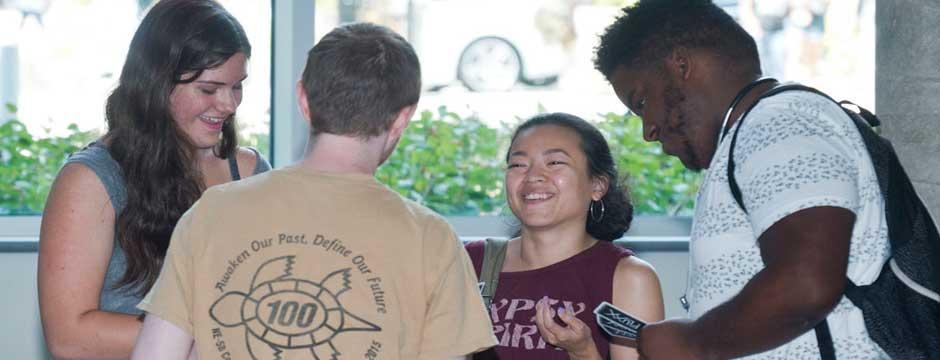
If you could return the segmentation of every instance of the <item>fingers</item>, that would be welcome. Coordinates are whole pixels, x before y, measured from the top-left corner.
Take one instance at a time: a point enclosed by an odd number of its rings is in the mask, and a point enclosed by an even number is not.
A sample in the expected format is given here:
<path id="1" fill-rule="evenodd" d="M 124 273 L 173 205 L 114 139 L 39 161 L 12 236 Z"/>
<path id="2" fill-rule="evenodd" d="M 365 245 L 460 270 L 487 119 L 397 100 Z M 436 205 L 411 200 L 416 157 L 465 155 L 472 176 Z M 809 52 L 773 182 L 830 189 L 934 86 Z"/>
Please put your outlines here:
<path id="1" fill-rule="evenodd" d="M 558 346 L 558 338 L 557 334 L 562 328 L 556 324 L 551 315 L 551 311 L 548 305 L 541 301 L 536 304 L 536 325 L 540 333 L 545 341 L 551 344 Z"/>
<path id="2" fill-rule="evenodd" d="M 547 303 L 543 302 L 539 302 L 536 306 L 536 325 L 540 333 L 545 341 L 559 347 L 566 348 L 583 342 L 591 337 L 590 330 L 586 324 L 569 311 L 565 311 L 565 308 L 558 308 L 558 315 L 567 326 L 558 324 L 553 318 L 553 311 Z"/>
<path id="3" fill-rule="evenodd" d="M 567 327 L 577 332 L 581 332 L 582 329 L 588 329 L 585 323 L 579 319 L 571 312 L 567 311 L 566 312 L 564 308 L 560 308 L 558 312 L 559 317 L 569 326 Z"/>

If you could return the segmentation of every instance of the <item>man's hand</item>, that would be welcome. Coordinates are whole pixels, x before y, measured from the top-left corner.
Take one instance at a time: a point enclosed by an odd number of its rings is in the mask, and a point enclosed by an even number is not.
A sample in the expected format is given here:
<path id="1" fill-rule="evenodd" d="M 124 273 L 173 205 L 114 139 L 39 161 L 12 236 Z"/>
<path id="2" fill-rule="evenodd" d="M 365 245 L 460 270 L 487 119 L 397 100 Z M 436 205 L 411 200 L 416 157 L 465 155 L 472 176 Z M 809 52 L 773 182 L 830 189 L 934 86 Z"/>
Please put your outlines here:
<path id="1" fill-rule="evenodd" d="M 657 360 L 662 359 L 675 360 L 700 359 L 704 358 L 692 335 L 691 321 L 684 319 L 672 319 L 650 324 L 643 327 L 639 335 L 637 349 L 641 359 Z"/>

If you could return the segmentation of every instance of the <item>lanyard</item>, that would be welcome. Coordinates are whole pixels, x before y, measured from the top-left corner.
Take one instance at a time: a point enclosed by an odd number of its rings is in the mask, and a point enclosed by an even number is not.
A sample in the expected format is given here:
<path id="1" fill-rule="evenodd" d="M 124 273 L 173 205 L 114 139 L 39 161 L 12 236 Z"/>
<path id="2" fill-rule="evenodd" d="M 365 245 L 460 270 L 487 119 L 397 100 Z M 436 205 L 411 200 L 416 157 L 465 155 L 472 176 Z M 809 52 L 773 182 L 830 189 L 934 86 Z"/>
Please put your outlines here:
<path id="1" fill-rule="evenodd" d="M 727 126 L 731 114 L 740 101 L 754 88 L 762 84 L 778 81 L 776 79 L 768 77 L 764 77 L 756 80 L 743 87 L 736 95 L 728 107 L 726 114 L 722 123 L 718 143 L 719 145 L 730 129 Z"/>

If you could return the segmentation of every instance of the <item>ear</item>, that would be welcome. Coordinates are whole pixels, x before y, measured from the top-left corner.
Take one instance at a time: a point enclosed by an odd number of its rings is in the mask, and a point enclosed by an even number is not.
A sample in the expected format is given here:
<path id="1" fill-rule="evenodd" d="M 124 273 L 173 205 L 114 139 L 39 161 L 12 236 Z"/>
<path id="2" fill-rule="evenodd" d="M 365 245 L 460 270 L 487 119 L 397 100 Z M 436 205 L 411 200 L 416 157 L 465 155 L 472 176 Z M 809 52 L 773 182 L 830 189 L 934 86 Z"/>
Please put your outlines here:
<path id="1" fill-rule="evenodd" d="M 682 46 L 676 46 L 666 59 L 666 70 L 672 75 L 674 79 L 688 80 L 691 76 L 694 64 L 693 53 L 689 48 Z"/>
<path id="2" fill-rule="evenodd" d="M 408 125 L 416 110 L 417 104 L 412 104 L 399 110 L 389 130 L 389 134 L 388 138 L 397 141 Z"/>
<path id="3" fill-rule="evenodd" d="M 310 114 L 310 110 L 306 92 L 301 81 L 298 81 L 296 85 L 296 95 L 298 99 L 299 108 L 303 116 L 309 125 L 311 119 Z"/>
<path id="4" fill-rule="evenodd" d="M 605 196 L 609 188 L 610 180 L 605 176 L 597 176 L 592 179 L 592 192 L 591 196 L 592 200 L 597 201 Z"/>

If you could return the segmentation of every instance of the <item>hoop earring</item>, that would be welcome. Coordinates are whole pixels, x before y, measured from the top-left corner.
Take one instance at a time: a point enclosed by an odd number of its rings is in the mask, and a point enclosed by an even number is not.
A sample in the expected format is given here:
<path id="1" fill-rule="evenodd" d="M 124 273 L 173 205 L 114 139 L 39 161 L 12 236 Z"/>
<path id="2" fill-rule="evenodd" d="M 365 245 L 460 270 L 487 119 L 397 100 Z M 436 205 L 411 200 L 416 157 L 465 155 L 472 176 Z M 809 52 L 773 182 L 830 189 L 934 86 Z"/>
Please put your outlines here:
<path id="1" fill-rule="evenodd" d="M 589 211 L 590 215 L 592 221 L 596 222 L 600 222 L 603 218 L 605 214 L 605 206 L 603 200 L 601 199 L 602 200 L 592 201 L 589 207 Z M 596 217 L 595 210 L 595 203 L 600 203 L 600 215 Z"/>

